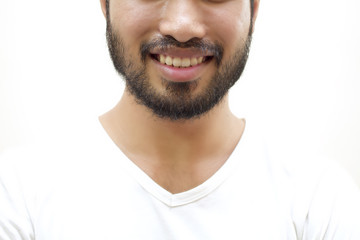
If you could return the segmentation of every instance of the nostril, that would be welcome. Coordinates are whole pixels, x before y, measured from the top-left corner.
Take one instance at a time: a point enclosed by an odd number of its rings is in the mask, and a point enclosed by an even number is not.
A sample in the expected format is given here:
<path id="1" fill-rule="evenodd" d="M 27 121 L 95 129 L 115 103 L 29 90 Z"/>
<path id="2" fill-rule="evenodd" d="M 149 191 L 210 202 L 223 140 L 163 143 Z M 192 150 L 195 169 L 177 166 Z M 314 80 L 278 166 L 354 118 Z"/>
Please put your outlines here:
<path id="1" fill-rule="evenodd" d="M 173 20 L 175 21 L 162 21 L 159 28 L 160 32 L 162 35 L 168 37 L 166 38 L 171 38 L 177 41 L 177 42 L 184 43 L 194 38 L 203 39 L 206 34 L 205 26 L 201 23 L 197 21 L 183 21 L 179 20 L 177 21 Z"/>

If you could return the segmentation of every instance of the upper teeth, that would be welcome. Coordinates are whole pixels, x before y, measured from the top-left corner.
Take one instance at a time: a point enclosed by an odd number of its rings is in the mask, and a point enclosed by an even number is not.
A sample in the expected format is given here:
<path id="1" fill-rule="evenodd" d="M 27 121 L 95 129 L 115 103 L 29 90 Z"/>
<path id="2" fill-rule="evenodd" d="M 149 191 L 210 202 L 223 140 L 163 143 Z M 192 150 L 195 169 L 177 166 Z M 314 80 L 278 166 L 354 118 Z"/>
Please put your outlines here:
<path id="1" fill-rule="evenodd" d="M 194 66 L 203 62 L 204 58 L 205 57 L 201 57 L 195 58 L 196 57 L 188 58 L 184 58 L 174 57 L 174 58 L 160 54 L 160 56 L 159 61 L 163 64 L 176 67 L 187 67 Z"/>

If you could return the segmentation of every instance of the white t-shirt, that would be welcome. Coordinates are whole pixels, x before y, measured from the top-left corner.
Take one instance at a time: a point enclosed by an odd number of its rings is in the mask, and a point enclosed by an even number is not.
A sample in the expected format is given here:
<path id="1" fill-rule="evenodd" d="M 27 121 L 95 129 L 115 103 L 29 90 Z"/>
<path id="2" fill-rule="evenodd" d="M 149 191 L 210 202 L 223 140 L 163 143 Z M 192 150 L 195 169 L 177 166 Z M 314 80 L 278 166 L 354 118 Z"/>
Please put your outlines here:
<path id="1" fill-rule="evenodd" d="M 39 149 L 30 149 L 0 156 L 0 240 L 16 239 L 57 240 L 111 240 L 139 240 L 150 239 L 163 240 L 262 239 L 339 239 L 360 239 L 360 192 L 350 178 L 334 165 L 311 157 L 299 158 L 295 154 L 287 159 L 275 159 L 270 157 L 254 126 L 248 120 L 243 137 L 229 159 L 212 177 L 196 188 L 177 194 L 171 194 L 153 181 L 119 150 L 106 134 L 98 122 L 84 131 L 72 132 L 68 137 L 57 142 L 44 145 Z"/>

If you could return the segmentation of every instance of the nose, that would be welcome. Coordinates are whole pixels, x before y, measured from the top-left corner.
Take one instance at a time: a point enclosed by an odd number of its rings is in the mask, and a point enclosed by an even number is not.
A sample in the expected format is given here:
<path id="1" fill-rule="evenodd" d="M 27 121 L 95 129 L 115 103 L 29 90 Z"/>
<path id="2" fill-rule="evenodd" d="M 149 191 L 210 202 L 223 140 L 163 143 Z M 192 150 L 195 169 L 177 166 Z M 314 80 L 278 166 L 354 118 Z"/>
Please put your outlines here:
<path id="1" fill-rule="evenodd" d="M 168 0 L 166 4 L 163 9 L 162 16 L 159 27 L 160 33 L 165 36 L 170 36 L 174 38 L 180 42 L 186 42 L 191 39 L 196 38 L 200 39 L 204 37 L 206 33 L 206 29 L 202 20 L 203 16 L 202 16 L 200 7 L 198 3 L 200 1 L 192 0 Z"/>

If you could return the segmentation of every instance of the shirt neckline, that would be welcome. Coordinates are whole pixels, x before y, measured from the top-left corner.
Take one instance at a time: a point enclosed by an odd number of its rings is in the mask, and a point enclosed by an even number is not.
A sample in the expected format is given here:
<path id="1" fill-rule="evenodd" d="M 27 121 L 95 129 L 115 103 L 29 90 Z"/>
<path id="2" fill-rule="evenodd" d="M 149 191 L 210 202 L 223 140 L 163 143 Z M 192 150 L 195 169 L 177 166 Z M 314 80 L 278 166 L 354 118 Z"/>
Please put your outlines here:
<path id="1" fill-rule="evenodd" d="M 117 153 L 120 163 L 125 169 L 138 183 L 141 187 L 158 200 L 170 207 L 176 207 L 189 204 L 197 201 L 211 193 L 221 185 L 231 174 L 234 171 L 241 160 L 238 158 L 240 150 L 244 148 L 244 140 L 246 143 L 248 129 L 248 125 L 247 121 L 241 137 L 234 150 L 226 161 L 211 177 L 201 184 L 191 189 L 175 194 L 168 191 L 157 183 L 150 177 L 146 173 L 124 154 L 118 146 L 114 143 L 101 124 L 100 121 L 98 121 L 104 137 L 115 153 Z"/>

